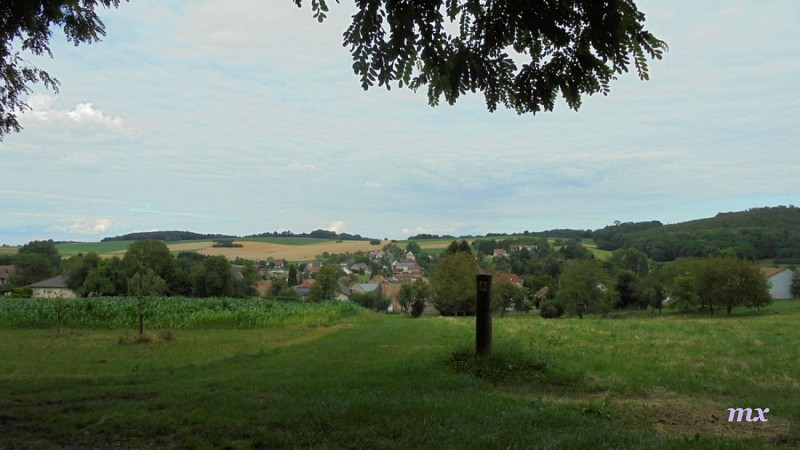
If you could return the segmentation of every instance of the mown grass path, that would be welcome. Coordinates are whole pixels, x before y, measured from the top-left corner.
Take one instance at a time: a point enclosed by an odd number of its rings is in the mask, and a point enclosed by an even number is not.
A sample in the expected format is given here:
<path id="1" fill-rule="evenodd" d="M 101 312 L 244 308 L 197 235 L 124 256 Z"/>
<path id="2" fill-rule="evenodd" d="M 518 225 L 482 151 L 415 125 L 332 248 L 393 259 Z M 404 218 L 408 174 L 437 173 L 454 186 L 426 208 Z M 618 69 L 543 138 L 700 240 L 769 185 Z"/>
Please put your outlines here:
<path id="1" fill-rule="evenodd" d="M 795 310 L 777 315 L 716 319 L 672 317 L 619 320 L 599 319 L 546 321 L 532 315 L 495 320 L 496 354 L 526 352 L 549 364 L 544 373 L 520 374 L 509 366 L 506 377 L 487 379 L 453 371 L 446 363 L 453 350 L 473 344 L 473 319 L 433 318 L 411 319 L 366 313 L 327 327 L 290 326 L 243 330 L 178 330 L 175 341 L 154 344 L 120 345 L 117 340 L 129 330 L 75 330 L 58 339 L 51 330 L 0 329 L 0 448 L 297 448 L 766 448 L 798 445 L 798 363 L 796 343 L 800 341 L 800 317 Z M 724 424 L 727 406 L 771 407 L 769 424 Z"/>

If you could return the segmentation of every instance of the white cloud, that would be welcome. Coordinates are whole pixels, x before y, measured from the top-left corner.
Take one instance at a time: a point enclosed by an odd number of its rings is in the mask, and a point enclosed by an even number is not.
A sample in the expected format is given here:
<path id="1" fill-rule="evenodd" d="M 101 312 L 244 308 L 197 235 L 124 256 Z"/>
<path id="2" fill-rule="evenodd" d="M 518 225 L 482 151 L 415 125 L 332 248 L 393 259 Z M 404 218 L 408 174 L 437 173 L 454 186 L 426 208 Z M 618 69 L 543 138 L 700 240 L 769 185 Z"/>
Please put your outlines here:
<path id="1" fill-rule="evenodd" d="M 310 163 L 306 164 L 294 160 L 284 168 L 289 171 L 298 172 L 309 172 L 318 170 L 318 167 L 314 164 Z"/>
<path id="2" fill-rule="evenodd" d="M 334 221 L 325 226 L 321 226 L 320 228 L 325 230 L 332 231 L 339 233 L 344 232 L 346 228 L 346 222 L 342 221 Z"/>
<path id="3" fill-rule="evenodd" d="M 378 182 L 374 181 L 367 181 L 363 184 L 367 187 L 370 188 L 378 188 L 382 187 L 382 184 Z"/>
<path id="4" fill-rule="evenodd" d="M 100 127 L 130 136 L 135 134 L 135 130 L 128 126 L 120 116 L 109 114 L 95 107 L 93 103 L 89 102 L 78 103 L 71 110 L 54 108 L 55 96 L 47 94 L 33 94 L 27 101 L 32 110 L 25 113 L 29 118 L 42 122 L 48 122 L 82 124 Z"/>
<path id="5" fill-rule="evenodd" d="M 105 218 L 77 218 L 69 225 L 58 227 L 59 231 L 66 232 L 73 234 L 88 235 L 94 235 L 106 233 L 111 228 L 114 223 L 111 219 Z"/>

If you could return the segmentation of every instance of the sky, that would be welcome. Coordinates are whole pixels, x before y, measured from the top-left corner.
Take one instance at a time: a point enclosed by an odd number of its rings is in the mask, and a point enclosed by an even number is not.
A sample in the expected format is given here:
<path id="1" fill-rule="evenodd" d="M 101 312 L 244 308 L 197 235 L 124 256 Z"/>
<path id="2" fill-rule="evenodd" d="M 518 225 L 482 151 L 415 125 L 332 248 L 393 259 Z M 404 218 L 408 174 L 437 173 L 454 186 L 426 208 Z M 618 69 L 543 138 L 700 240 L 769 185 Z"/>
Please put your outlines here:
<path id="1" fill-rule="evenodd" d="M 352 2 L 333 3 L 327 20 L 319 25 L 306 3 L 300 10 L 290 1 L 239 0 L 234 3 L 211 0 L 145 2 L 134 0 L 115 9 L 98 11 L 108 32 L 102 42 L 74 47 L 57 31 L 50 42 L 54 58 L 27 58 L 63 83 L 57 96 L 38 85 L 28 99 L 31 109 L 20 118 L 24 131 L 6 136 L 0 144 L 0 244 L 16 245 L 39 239 L 90 241 L 137 231 L 174 230 L 241 235 L 288 230 L 304 233 L 318 228 L 379 238 L 401 239 L 420 233 L 461 235 L 548 230 L 557 228 L 598 229 L 618 221 L 679 222 L 757 207 L 797 204 L 800 193 L 800 28 L 800 2 L 793 0 L 636 1 L 646 16 L 646 28 L 670 45 L 663 60 L 650 62 L 650 81 L 640 81 L 634 73 L 623 74 L 611 86 L 611 95 L 586 97 L 578 113 L 560 101 L 553 112 L 521 116 L 512 111 L 487 112 L 482 94 L 463 97 L 454 105 L 429 106 L 424 90 L 374 88 L 363 91 L 341 37 L 354 11 Z"/>

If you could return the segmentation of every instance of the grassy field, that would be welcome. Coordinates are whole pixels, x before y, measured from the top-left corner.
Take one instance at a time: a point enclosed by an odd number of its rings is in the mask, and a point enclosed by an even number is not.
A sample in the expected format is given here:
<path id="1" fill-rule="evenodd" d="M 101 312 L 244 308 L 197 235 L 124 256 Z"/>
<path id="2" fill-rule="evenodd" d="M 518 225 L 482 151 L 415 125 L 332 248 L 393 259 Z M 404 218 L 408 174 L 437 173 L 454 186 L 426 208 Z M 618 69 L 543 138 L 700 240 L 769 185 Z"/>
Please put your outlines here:
<path id="1" fill-rule="evenodd" d="M 800 375 L 800 303 L 784 301 L 760 312 L 743 310 L 733 318 L 665 314 L 652 318 L 641 314 L 618 320 L 600 318 L 544 320 L 534 314 L 495 318 L 495 347 L 490 363 L 454 357 L 468 353 L 474 338 L 474 319 L 429 317 L 419 319 L 364 313 L 338 319 L 325 326 L 291 325 L 244 329 L 175 329 L 175 340 L 154 344 L 121 345 L 120 337 L 134 334 L 133 329 L 72 329 L 57 339 L 52 328 L 0 328 L 0 448 L 298 448 L 775 448 L 800 446 Z M 770 408 L 767 423 L 727 423 L 728 407 Z"/>

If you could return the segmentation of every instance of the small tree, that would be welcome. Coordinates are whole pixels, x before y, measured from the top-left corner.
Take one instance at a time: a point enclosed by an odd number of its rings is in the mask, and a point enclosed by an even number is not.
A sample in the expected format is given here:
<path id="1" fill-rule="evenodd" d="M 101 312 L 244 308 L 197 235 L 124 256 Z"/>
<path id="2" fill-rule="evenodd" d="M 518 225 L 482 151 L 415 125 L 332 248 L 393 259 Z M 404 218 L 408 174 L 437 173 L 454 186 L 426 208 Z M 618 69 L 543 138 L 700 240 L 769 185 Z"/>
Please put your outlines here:
<path id="1" fill-rule="evenodd" d="M 166 291 L 166 282 L 152 270 L 148 268 L 142 268 L 128 280 L 128 294 L 138 297 L 137 310 L 140 336 L 143 336 L 144 330 L 145 297 L 161 295 Z"/>
<path id="2" fill-rule="evenodd" d="M 561 286 L 557 295 L 557 301 L 563 306 L 565 311 L 582 317 L 583 312 L 605 313 L 609 311 L 616 300 L 618 295 L 614 287 L 614 282 L 602 267 L 593 259 L 578 259 L 567 261 L 559 281 Z"/>
<path id="3" fill-rule="evenodd" d="M 684 312 L 696 310 L 699 306 L 699 299 L 697 293 L 696 281 L 694 276 L 689 273 L 676 276 L 673 280 L 671 290 L 671 297 L 672 301 L 669 305 L 670 308 L 676 308 Z"/>
<path id="4" fill-rule="evenodd" d="M 434 306 L 444 315 L 469 315 L 475 313 L 476 305 L 476 277 L 478 273 L 478 265 L 471 253 L 456 251 L 455 253 L 442 255 L 438 262 L 431 272 L 431 289 Z"/>
<path id="5" fill-rule="evenodd" d="M 416 287 L 412 284 L 407 282 L 401 284 L 398 296 L 398 301 L 401 307 L 402 311 L 408 313 L 411 306 L 413 302 L 417 297 L 418 293 Z"/>
<path id="6" fill-rule="evenodd" d="M 297 266 L 294 264 L 290 264 L 288 271 L 288 277 L 287 281 L 289 287 L 293 287 L 298 285 L 299 284 L 298 279 L 298 273 Z"/>
<path id="7" fill-rule="evenodd" d="M 321 268 L 314 278 L 315 282 L 311 285 L 309 293 L 309 299 L 312 301 L 318 301 L 333 300 L 338 292 L 338 286 L 339 269 L 334 266 L 328 265 Z"/>
<path id="8" fill-rule="evenodd" d="M 493 283 L 492 290 L 492 310 L 495 312 L 500 312 L 502 318 L 506 311 L 511 308 L 518 309 L 524 309 L 523 305 L 525 297 L 523 288 L 508 280 L 500 280 Z"/>

